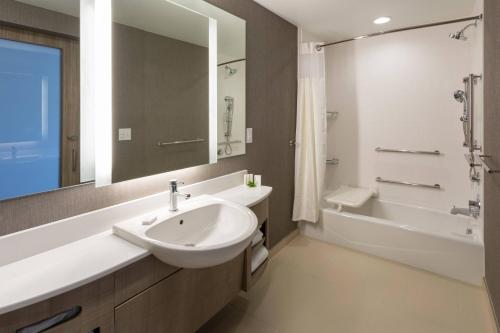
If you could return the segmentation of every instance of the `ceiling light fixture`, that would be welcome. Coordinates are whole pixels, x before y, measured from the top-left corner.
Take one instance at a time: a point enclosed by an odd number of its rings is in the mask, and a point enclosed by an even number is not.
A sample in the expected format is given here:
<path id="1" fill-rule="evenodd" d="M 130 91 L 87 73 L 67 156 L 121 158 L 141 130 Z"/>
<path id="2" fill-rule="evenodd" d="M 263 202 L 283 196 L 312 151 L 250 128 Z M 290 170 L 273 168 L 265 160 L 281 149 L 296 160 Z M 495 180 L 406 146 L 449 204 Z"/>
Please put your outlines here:
<path id="1" fill-rule="evenodd" d="M 385 24 L 391 21 L 391 18 L 389 17 L 381 16 L 383 17 L 379 17 L 373 21 L 374 23 L 379 25 L 384 24 Z"/>

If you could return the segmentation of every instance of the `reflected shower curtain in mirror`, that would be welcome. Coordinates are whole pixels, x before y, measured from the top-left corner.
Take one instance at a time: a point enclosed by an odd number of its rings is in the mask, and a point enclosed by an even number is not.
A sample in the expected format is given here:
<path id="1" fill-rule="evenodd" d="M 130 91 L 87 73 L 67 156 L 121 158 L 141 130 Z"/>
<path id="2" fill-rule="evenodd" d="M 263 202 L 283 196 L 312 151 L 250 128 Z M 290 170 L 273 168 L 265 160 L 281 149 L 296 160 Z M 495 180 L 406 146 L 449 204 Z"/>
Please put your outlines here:
<path id="1" fill-rule="evenodd" d="M 324 182 L 326 162 L 326 100 L 325 77 L 325 58 L 323 49 L 317 50 L 316 46 L 320 43 L 299 43 L 297 117 L 295 164 L 295 191 L 293 213 L 293 221 L 302 221 L 315 222 L 319 221 L 320 206 Z"/>

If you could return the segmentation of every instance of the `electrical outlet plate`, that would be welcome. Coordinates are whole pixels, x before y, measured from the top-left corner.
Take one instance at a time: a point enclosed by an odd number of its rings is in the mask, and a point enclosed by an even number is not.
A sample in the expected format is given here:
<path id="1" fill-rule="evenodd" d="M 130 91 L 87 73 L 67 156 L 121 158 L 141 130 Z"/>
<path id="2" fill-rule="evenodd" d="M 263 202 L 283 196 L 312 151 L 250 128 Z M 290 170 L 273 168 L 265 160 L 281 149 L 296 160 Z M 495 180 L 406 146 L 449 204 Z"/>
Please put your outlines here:
<path id="1" fill-rule="evenodd" d="M 118 140 L 121 141 L 131 141 L 131 128 L 120 128 L 119 131 L 118 136 Z"/>

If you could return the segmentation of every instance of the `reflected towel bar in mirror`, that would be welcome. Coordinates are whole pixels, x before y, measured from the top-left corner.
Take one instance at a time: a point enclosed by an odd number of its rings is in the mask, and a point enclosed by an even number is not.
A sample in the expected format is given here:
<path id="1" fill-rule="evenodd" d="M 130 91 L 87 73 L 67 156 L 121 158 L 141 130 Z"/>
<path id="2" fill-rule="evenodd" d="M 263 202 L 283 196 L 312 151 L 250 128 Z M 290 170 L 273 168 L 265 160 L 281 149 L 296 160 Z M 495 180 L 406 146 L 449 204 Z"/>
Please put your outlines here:
<path id="1" fill-rule="evenodd" d="M 198 139 L 188 140 L 175 141 L 167 142 L 158 142 L 157 145 L 161 147 L 164 146 L 174 145 L 181 144 L 195 143 L 204 142 L 205 140 L 206 139 L 196 138 Z"/>
<path id="2" fill-rule="evenodd" d="M 379 152 L 383 152 L 402 153 L 418 154 L 429 155 L 441 155 L 441 153 L 439 150 L 431 151 L 418 151 L 414 150 L 398 149 L 389 149 L 377 147 L 375 150 L 375 151 Z"/>
<path id="3" fill-rule="evenodd" d="M 380 177 L 377 177 L 376 180 L 378 182 L 389 183 L 394 184 L 405 185 L 410 186 L 427 188 L 436 189 L 441 189 L 441 186 L 438 184 L 431 185 L 425 184 L 416 183 L 401 181 L 390 180 L 384 179 Z"/>

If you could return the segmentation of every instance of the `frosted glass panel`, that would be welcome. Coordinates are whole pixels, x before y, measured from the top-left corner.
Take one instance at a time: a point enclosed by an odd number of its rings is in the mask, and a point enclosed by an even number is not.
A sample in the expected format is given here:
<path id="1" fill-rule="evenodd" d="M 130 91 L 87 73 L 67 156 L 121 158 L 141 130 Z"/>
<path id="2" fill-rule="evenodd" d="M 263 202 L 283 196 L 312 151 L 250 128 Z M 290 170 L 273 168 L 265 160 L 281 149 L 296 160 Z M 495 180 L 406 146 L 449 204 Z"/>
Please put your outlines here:
<path id="1" fill-rule="evenodd" d="M 56 189 L 60 187 L 61 125 L 61 50 L 32 44 L 0 39 L 0 200 L 13 197 Z"/>

